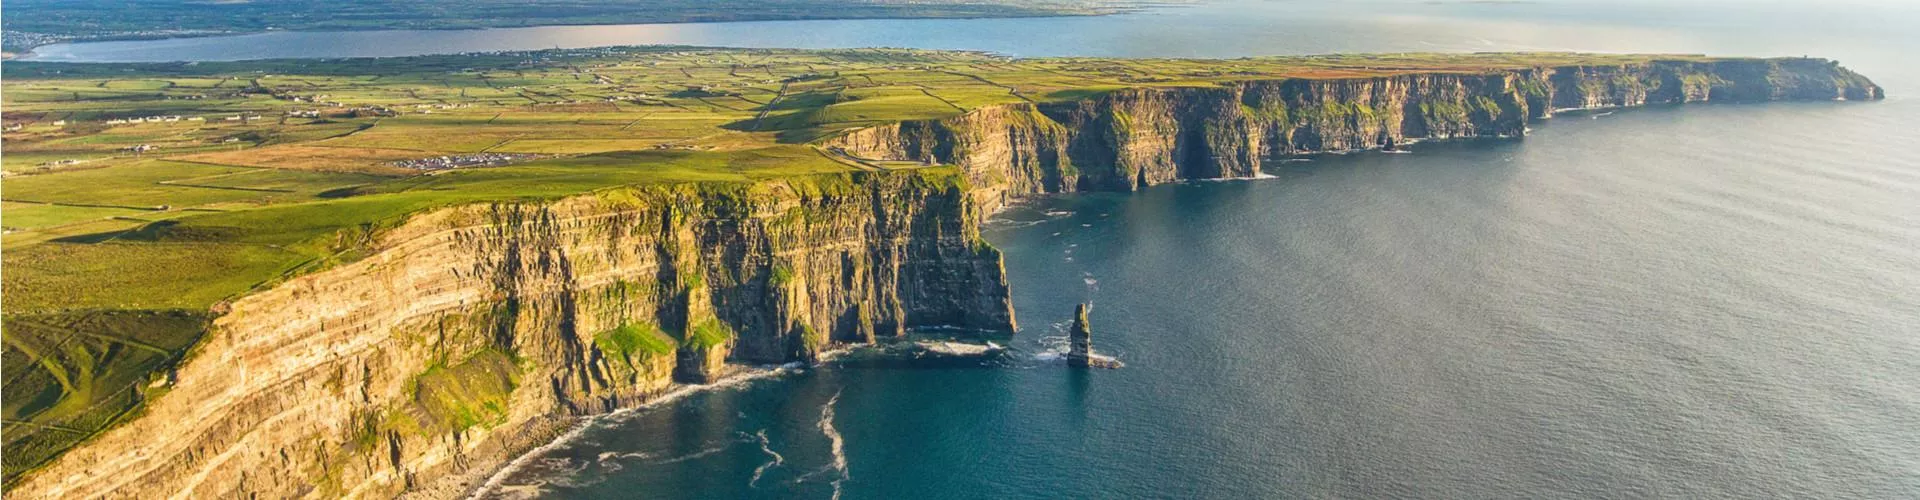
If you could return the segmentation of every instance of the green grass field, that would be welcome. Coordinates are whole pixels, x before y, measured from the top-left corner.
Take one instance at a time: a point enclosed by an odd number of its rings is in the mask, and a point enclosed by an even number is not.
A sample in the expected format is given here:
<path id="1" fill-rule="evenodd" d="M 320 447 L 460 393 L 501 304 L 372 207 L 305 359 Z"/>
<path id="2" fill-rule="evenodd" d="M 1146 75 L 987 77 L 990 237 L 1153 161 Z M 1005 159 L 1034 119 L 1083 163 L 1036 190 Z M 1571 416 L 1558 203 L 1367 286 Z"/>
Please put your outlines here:
<path id="1" fill-rule="evenodd" d="M 1480 72 L 1543 65 L 1640 63 L 1653 57 L 1560 54 L 1384 55 L 1209 60 L 1009 59 L 980 53 L 897 50 L 787 51 L 652 47 L 381 59 L 177 64 L 100 64 L 8 63 L 0 114 L 7 126 L 0 206 L 4 260 L 6 476 L 11 478 L 105 427 L 163 389 L 151 384 L 197 340 L 216 305 L 295 275 L 347 262 L 364 253 L 371 234 L 427 209 L 494 200 L 552 199 L 624 186 L 694 183 L 736 189 L 770 179 L 843 176 L 874 167 L 834 159 L 808 142 L 871 124 L 955 116 L 987 105 L 1085 99 L 1122 87 L 1208 86 L 1235 80 L 1380 76 L 1410 72 Z M 419 403 L 435 424 L 455 428 L 496 417 L 491 409 L 444 407 L 440 391 L 497 393 L 515 382 L 509 377 L 469 386 L 428 376 Z M 396 161 L 475 153 L 538 153 L 504 166 L 425 173 L 396 166 Z M 622 352 L 654 352 L 670 341 L 639 327 L 597 339 Z M 732 337 L 723 325 L 702 323 L 679 342 L 709 346 Z M 450 364 L 446 373 L 501 371 L 502 359 L 486 358 Z M 889 162 L 881 169 L 924 169 L 910 162 Z M 952 175 L 937 166 L 926 175 Z"/>

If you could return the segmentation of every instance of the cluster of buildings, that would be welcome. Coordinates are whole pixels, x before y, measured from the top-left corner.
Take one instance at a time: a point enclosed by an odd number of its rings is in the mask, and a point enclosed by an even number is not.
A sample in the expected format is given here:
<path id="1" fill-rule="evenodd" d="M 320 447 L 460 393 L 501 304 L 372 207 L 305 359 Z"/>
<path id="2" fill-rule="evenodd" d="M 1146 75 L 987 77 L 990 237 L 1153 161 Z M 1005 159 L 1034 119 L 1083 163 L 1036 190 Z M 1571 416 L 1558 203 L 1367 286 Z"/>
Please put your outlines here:
<path id="1" fill-rule="evenodd" d="M 324 101 L 329 95 L 324 94 L 309 96 L 304 96 L 289 94 L 274 94 L 275 98 L 297 102 L 322 103 L 337 107 L 342 105 L 341 103 L 328 101 Z"/>
<path id="2" fill-rule="evenodd" d="M 356 107 L 342 112 L 330 112 L 317 109 L 309 109 L 289 110 L 285 112 L 285 116 L 293 118 L 306 118 L 315 119 L 331 115 L 337 116 L 341 114 L 351 117 L 392 117 L 401 115 L 401 111 L 392 107 L 377 105 Z M 440 104 L 427 105 L 423 104 L 414 106 L 419 113 L 428 114 L 437 109 L 441 110 L 463 108 L 468 107 L 467 103 L 454 105 Z"/>
<path id="3" fill-rule="evenodd" d="M 399 111 L 388 107 L 375 105 L 355 108 L 349 111 L 350 115 L 354 117 L 391 117 L 399 115 Z"/>
<path id="4" fill-rule="evenodd" d="M 301 103 L 308 103 L 337 108 L 346 107 L 345 103 L 335 101 L 325 100 L 331 95 L 322 94 L 307 96 L 274 92 L 271 96 L 278 100 L 282 100 Z"/>
<path id="5" fill-rule="evenodd" d="M 537 157 L 537 155 L 529 154 L 505 153 L 475 153 L 469 154 L 453 155 L 393 162 L 394 166 L 416 170 L 431 171 L 468 167 L 496 166 Z"/>
<path id="6" fill-rule="evenodd" d="M 646 93 L 640 93 L 636 94 L 603 97 L 603 101 L 607 102 L 626 101 L 642 101 L 656 99 L 653 95 Z"/>
<path id="7" fill-rule="evenodd" d="M 26 127 L 27 123 L 14 123 L 6 125 L 0 129 L 9 132 L 22 131 Z M 62 127 L 66 126 L 68 122 L 65 120 L 56 120 L 49 123 L 54 127 Z"/>
<path id="8" fill-rule="evenodd" d="M 461 103 L 463 104 L 423 104 L 415 105 L 415 109 L 420 113 L 425 114 L 430 114 L 435 110 L 445 110 L 465 108 L 469 107 L 469 104 Z"/>
<path id="9" fill-rule="evenodd" d="M 146 123 L 167 123 L 185 121 L 204 121 L 206 118 L 197 116 L 191 117 L 184 117 L 177 115 L 167 115 L 163 116 L 155 116 L 128 118 L 113 119 L 105 120 L 107 124 L 112 125 Z M 237 116 L 228 119 L 236 121 L 241 119 Z"/>

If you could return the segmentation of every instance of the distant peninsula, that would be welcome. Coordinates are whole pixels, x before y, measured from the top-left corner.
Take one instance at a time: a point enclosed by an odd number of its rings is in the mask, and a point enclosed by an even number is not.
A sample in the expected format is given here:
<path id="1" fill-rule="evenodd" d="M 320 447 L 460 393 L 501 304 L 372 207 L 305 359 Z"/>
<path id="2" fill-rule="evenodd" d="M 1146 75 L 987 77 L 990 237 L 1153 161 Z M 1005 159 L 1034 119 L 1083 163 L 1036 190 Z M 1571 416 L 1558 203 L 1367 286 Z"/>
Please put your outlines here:
<path id="1" fill-rule="evenodd" d="M 16 0 L 9 3 L 0 45 L 11 54 L 53 43 L 230 35 L 280 30 L 323 31 L 466 29 L 536 26 L 842 19 L 992 18 L 1100 15 L 1125 11 L 1145 4 L 1134 0 L 943 0 L 921 1 L 883 0 L 749 0 L 721 2 L 698 0 L 469 0 L 451 4 L 418 0 L 340 1 L 310 0 L 238 1 L 156 0 L 132 2 L 103 0 Z"/>

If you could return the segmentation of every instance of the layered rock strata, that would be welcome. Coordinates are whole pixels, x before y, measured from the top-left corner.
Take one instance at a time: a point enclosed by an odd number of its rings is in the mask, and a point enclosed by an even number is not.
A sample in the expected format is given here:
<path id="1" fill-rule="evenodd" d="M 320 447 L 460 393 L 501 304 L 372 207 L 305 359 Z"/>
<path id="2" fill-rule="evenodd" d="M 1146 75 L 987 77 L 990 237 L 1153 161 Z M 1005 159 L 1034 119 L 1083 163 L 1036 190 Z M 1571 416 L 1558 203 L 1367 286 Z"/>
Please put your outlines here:
<path id="1" fill-rule="evenodd" d="M 14 498 L 387 497 L 412 493 L 442 498 L 467 491 L 504 459 L 552 438 L 567 417 L 634 406 L 681 382 L 709 382 L 734 363 L 808 362 L 834 343 L 864 343 L 927 325 L 1010 332 L 1015 324 L 999 255 L 977 232 L 983 215 L 1021 195 L 1091 190 L 1127 190 L 1181 180 L 1254 176 L 1272 157 L 1369 148 L 1427 139 L 1521 137 L 1531 122 L 1563 110 L 1670 103 L 1880 99 L 1883 92 L 1871 82 L 1826 60 L 1791 59 L 1688 62 L 1230 83 L 1208 87 L 1122 89 L 1081 101 L 985 107 L 951 118 L 867 127 L 828 140 L 824 146 L 853 156 L 955 165 L 963 178 L 907 173 L 853 174 L 772 182 L 627 188 L 559 200 L 466 205 L 425 213 L 384 234 L 363 260 L 285 282 L 235 302 L 173 375 L 168 393 L 147 403 L 141 414 L 30 473 L 6 492 Z"/>
<path id="2" fill-rule="evenodd" d="M 913 174 L 852 174 L 781 182 L 624 189 L 556 201 L 471 205 L 426 213 L 385 234 L 371 255 L 355 263 L 297 278 L 235 302 L 177 372 L 171 392 L 150 402 L 142 415 L 57 459 L 9 491 L 9 498 L 183 498 L 390 497 L 413 490 L 457 495 L 504 459 L 552 437 L 566 418 L 636 405 L 664 392 L 674 381 L 711 381 L 731 362 L 770 363 L 813 359 L 832 344 L 869 342 L 925 325 L 1011 332 L 1014 324 L 999 253 L 979 239 L 976 210 L 957 181 Z"/>
<path id="3" fill-rule="evenodd" d="M 1258 174 L 1264 161 L 1290 155 L 1378 148 L 1424 140 L 1520 137 L 1532 122 L 1566 110 L 1705 102 L 1751 102 L 1793 100 L 1876 100 L 1884 92 L 1870 81 L 1830 61 L 1818 59 L 1734 59 L 1709 62 L 1667 61 L 1615 66 L 1570 66 L 1468 73 L 1423 73 L 1363 78 L 1232 82 L 1208 87 L 1136 88 L 1113 91 L 1088 100 L 1054 103 L 1024 103 L 983 108 L 952 118 L 895 123 L 861 129 L 830 140 L 829 146 L 856 157 L 959 165 L 978 188 L 974 193 L 988 210 L 1023 195 L 1080 191 L 1124 191 L 1181 180 L 1248 177 Z"/>

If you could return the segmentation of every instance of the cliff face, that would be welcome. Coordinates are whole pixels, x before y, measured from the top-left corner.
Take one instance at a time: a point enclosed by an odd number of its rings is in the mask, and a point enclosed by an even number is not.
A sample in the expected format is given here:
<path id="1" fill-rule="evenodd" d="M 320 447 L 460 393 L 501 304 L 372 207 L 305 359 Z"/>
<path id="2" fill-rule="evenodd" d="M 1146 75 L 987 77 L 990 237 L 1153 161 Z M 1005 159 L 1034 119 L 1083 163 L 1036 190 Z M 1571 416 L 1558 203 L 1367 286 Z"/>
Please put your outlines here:
<path id="1" fill-rule="evenodd" d="M 423 215 L 387 233 L 373 255 L 356 263 L 299 278 L 235 302 L 177 373 L 171 392 L 151 402 L 141 416 L 66 454 L 7 493 L 18 498 L 388 496 L 410 491 L 445 497 L 465 490 L 503 459 L 553 437 L 566 416 L 601 412 L 645 402 L 675 381 L 703 381 L 721 374 L 723 360 L 770 363 L 812 359 L 832 342 L 859 343 L 932 325 L 1010 331 L 1014 323 L 998 252 L 978 240 L 977 213 L 959 182 L 906 174 L 862 174 L 782 183 L 633 189 L 540 203 L 504 203 L 447 209 Z"/>
<path id="2" fill-rule="evenodd" d="M 1287 155 L 1386 147 L 1420 140 L 1524 136 L 1530 122 L 1564 110 L 1704 102 L 1750 102 L 1788 100 L 1870 100 L 1884 98 L 1880 87 L 1826 59 L 1780 59 L 1776 60 L 1664 61 L 1636 65 L 1551 67 L 1487 73 L 1434 73 L 1351 79 L 1305 79 L 1242 82 L 1202 88 L 1141 88 L 1112 91 L 1092 100 L 990 107 L 948 119 L 906 122 L 856 130 L 828 142 L 850 155 L 874 159 L 935 162 L 960 166 L 978 187 L 975 194 L 989 208 L 1021 195 L 1089 190 L 1126 190 L 1180 180 L 1254 176 L 1265 159 Z"/>
<path id="3" fill-rule="evenodd" d="M 1402 145 L 1415 140 L 1522 136 L 1530 122 L 1560 110 L 1669 103 L 1882 98 L 1880 88 L 1856 74 L 1821 60 L 1745 60 L 1547 68 L 1487 73 L 1434 73 L 1358 79 L 1251 81 L 1204 88 L 1144 88 L 1113 91 L 1085 101 L 988 107 L 951 118 L 870 127 L 829 140 L 826 147 L 858 157 L 955 164 L 963 179 L 918 173 L 864 173 L 752 184 L 706 184 L 624 189 L 562 200 L 464 206 L 423 214 L 385 233 L 369 258 L 286 282 L 235 302 L 173 375 L 169 393 L 146 404 L 141 415 L 66 453 L 6 492 L 21 498 L 209 496 L 450 496 L 466 490 L 505 459 L 553 437 L 566 416 L 601 412 L 645 402 L 677 383 L 711 381 L 732 362 L 770 363 L 813 360 L 832 343 L 862 343 L 930 325 L 1011 332 L 1014 322 L 999 253 L 978 238 L 983 214 L 1023 194 L 1131 189 L 1179 180 L 1254 176 L 1274 156 Z"/>

